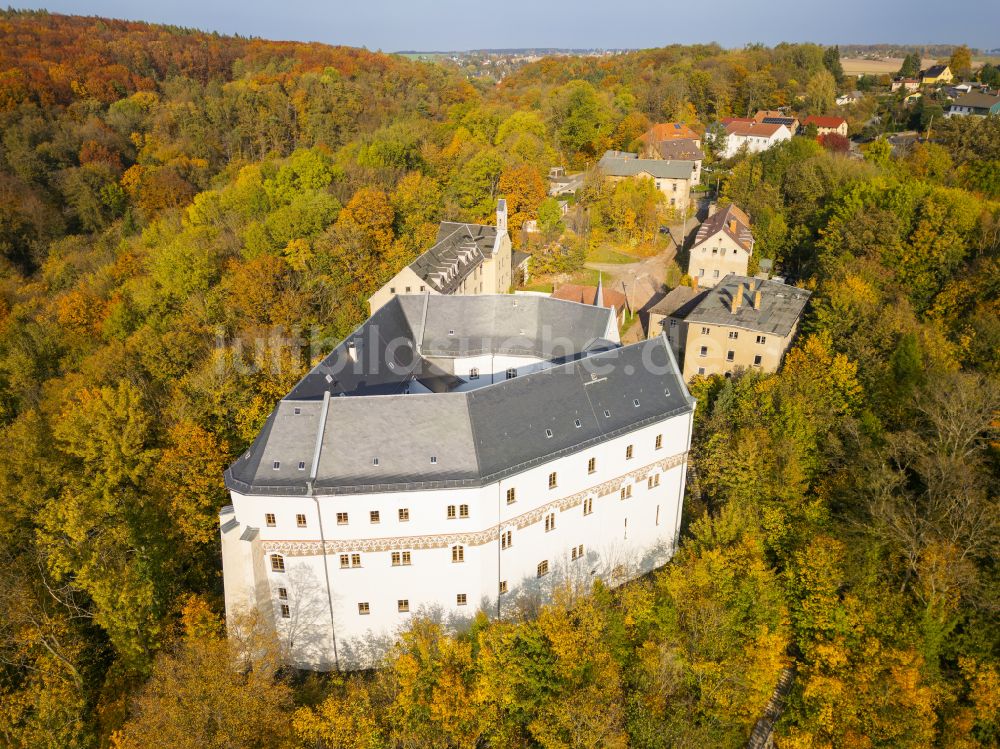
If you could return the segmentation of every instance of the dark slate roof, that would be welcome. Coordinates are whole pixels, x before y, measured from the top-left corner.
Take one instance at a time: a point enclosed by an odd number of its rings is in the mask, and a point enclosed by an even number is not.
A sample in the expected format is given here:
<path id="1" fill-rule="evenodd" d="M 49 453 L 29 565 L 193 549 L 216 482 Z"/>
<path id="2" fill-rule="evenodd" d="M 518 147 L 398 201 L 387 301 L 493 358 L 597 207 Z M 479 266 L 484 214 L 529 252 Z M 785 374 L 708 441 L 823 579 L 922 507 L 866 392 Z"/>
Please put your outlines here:
<path id="1" fill-rule="evenodd" d="M 530 260 L 532 254 L 521 251 L 514 251 L 512 254 L 512 268 L 516 269 L 521 267 L 526 261 Z"/>
<path id="2" fill-rule="evenodd" d="M 612 313 L 606 309 L 531 295 L 424 295 L 397 295 L 345 339 L 294 387 L 286 399 L 321 399 L 326 391 L 336 396 L 404 394 L 411 379 L 416 379 L 436 390 L 447 382 L 448 366 L 438 360 L 481 353 L 536 357 L 551 360 L 571 359 L 593 350 L 615 323 Z"/>
<path id="3" fill-rule="evenodd" d="M 727 234 L 742 247 L 749 251 L 753 240 L 749 216 L 734 204 L 730 203 L 707 218 L 698 229 L 692 249 L 698 246 L 712 237 L 720 231 Z M 732 226 L 734 219 L 736 221 L 735 232 Z"/>
<path id="4" fill-rule="evenodd" d="M 570 358 L 557 366 L 465 392 L 357 397 L 297 398 L 291 394 L 279 402 L 250 449 L 225 472 L 228 488 L 245 494 L 307 495 L 311 489 L 317 493 L 351 493 L 481 485 L 640 427 L 655 420 L 691 411 L 694 405 L 664 338 L 660 337 L 626 347 L 601 339 L 588 342 L 587 349 L 597 351 L 581 359 Z M 575 337 L 582 342 L 594 331 L 588 322 L 609 314 L 605 309 L 535 297 L 538 328 L 567 316 L 584 327 Z M 425 297 L 430 300 L 481 299 L 485 297 Z M 501 314 L 493 318 L 497 322 L 513 317 L 517 326 L 518 315 Z M 419 297 L 397 297 L 397 301 L 424 300 Z M 456 326 L 465 319 L 456 314 Z"/>
<path id="5" fill-rule="evenodd" d="M 662 141 L 656 144 L 656 150 L 660 158 L 666 160 L 684 160 L 699 161 L 704 159 L 704 153 L 697 145 L 695 140 L 689 139 L 677 139 L 673 140 Z"/>
<path id="6" fill-rule="evenodd" d="M 930 67 L 925 71 L 923 71 L 922 76 L 925 77 L 938 77 L 943 74 L 946 69 L 948 68 L 948 64 L 938 64 Z"/>
<path id="7" fill-rule="evenodd" d="M 649 311 L 653 313 L 668 316 L 676 315 L 682 317 L 692 306 L 692 301 L 701 294 L 707 293 L 688 286 L 679 285 L 673 289 L 653 305 Z"/>
<path id="8" fill-rule="evenodd" d="M 492 256 L 496 240 L 497 230 L 494 226 L 448 222 L 441 222 L 435 244 L 411 263 L 409 267 L 434 290 L 442 294 L 450 294 L 487 258 Z"/>
<path id="9" fill-rule="evenodd" d="M 640 159 L 636 153 L 614 151 L 607 151 L 598 163 L 598 168 L 608 176 L 625 177 L 631 177 L 646 173 L 657 178 L 690 179 L 695 166 L 692 160 L 681 160 Z"/>
<path id="10" fill-rule="evenodd" d="M 721 325 L 783 336 L 788 335 L 801 317 L 812 292 L 773 280 L 765 280 L 729 274 L 716 286 L 699 297 L 696 305 L 684 314 L 684 322 Z M 742 285 L 742 301 L 735 312 L 732 311 L 732 300 L 739 292 Z M 759 309 L 754 309 L 753 302 L 756 290 L 761 291 L 761 304 Z"/>

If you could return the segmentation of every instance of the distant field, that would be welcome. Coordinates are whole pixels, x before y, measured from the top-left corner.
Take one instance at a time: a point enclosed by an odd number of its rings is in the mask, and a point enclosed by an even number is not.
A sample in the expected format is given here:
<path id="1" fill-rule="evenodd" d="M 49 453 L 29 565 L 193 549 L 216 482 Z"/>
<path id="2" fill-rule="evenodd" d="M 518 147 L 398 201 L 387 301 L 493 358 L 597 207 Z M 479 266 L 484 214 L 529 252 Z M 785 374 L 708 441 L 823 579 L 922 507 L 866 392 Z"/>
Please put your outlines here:
<path id="1" fill-rule="evenodd" d="M 896 74 L 902 65 L 903 58 L 889 58 L 874 60 L 859 58 L 841 58 L 842 66 L 846 75 L 858 75 L 867 74 L 871 75 Z M 925 69 L 937 63 L 937 58 L 923 58 L 921 67 Z M 980 67 L 985 63 L 981 60 L 973 60 L 973 68 Z"/>

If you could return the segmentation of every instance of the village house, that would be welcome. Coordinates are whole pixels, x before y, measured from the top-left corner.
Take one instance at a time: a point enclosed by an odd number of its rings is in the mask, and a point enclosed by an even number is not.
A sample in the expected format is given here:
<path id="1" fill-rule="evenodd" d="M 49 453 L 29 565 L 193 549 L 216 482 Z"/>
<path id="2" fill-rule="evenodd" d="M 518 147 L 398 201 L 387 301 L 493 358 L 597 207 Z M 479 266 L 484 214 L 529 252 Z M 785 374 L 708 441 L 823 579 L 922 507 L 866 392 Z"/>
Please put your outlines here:
<path id="1" fill-rule="evenodd" d="M 744 146 L 749 153 L 761 152 L 768 149 L 780 142 L 790 140 L 792 136 L 791 131 L 783 124 L 777 124 L 749 121 L 744 118 L 729 118 L 722 121 L 725 141 L 720 153 L 723 158 L 733 158 Z"/>
<path id="2" fill-rule="evenodd" d="M 507 228 L 507 214 L 506 201 L 502 199 L 498 201 L 496 226 L 448 222 L 441 222 L 435 244 L 397 274 L 368 299 L 371 315 L 398 294 L 432 294 L 457 295 L 506 293 L 510 290 L 515 270 L 513 260 L 511 240 Z"/>
<path id="3" fill-rule="evenodd" d="M 732 203 L 708 217 L 699 228 L 690 251 L 687 272 L 702 288 L 712 288 L 730 274 L 746 275 L 754 244 L 749 218 L 746 213 Z"/>
<path id="4" fill-rule="evenodd" d="M 687 211 L 690 201 L 690 193 L 692 185 L 699 184 L 694 180 L 698 172 L 695 162 L 685 160 L 640 159 L 636 153 L 616 151 L 607 151 L 598 163 L 598 168 L 606 179 L 617 182 L 624 179 L 647 178 L 652 179 L 655 185 L 666 197 L 667 205 L 680 215 Z"/>
<path id="5" fill-rule="evenodd" d="M 753 121 L 765 124 L 778 124 L 785 125 L 792 134 L 796 133 L 799 127 L 799 120 L 795 117 L 784 113 L 778 110 L 758 110 L 753 117 Z"/>
<path id="6" fill-rule="evenodd" d="M 907 92 L 913 92 L 918 90 L 921 84 L 919 79 L 913 78 L 895 78 L 891 84 L 891 91 L 895 92 L 901 89 Z"/>
<path id="7" fill-rule="evenodd" d="M 986 116 L 1000 114 L 1000 96 L 977 92 L 971 92 L 958 97 L 950 106 L 947 113 L 947 117 L 960 116 Z"/>
<path id="8" fill-rule="evenodd" d="M 670 314 L 668 327 L 681 328 L 674 333 L 681 356 L 680 363 L 685 381 L 697 375 L 730 375 L 739 369 L 753 369 L 766 372 L 776 372 L 795 335 L 811 292 L 774 280 L 765 280 L 732 274 L 714 288 L 706 290 Z"/>
<path id="9" fill-rule="evenodd" d="M 939 64 L 930 67 L 926 70 L 921 72 L 920 76 L 922 85 L 933 85 L 941 83 L 950 83 L 953 79 L 953 74 L 948 65 L 943 64 Z"/>
<path id="10" fill-rule="evenodd" d="M 658 123 L 637 138 L 644 148 L 673 140 L 694 140 L 697 147 L 701 146 L 701 136 L 687 125 L 680 123 Z"/>
<path id="11" fill-rule="evenodd" d="M 848 124 L 845 118 L 830 116 L 819 116 L 813 115 L 805 118 L 802 123 L 803 130 L 811 125 L 816 125 L 818 135 L 824 135 L 834 133 L 846 137 L 848 132 Z"/>

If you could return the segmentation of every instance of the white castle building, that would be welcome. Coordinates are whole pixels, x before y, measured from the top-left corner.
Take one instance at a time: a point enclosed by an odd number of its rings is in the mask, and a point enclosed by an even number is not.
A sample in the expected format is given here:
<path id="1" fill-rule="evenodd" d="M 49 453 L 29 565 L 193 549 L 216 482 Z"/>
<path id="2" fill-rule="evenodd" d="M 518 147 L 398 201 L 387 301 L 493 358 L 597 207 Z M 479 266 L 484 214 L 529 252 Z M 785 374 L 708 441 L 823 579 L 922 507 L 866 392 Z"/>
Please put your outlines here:
<path id="1" fill-rule="evenodd" d="M 455 624 L 481 610 L 500 617 L 524 602 L 544 601 L 562 581 L 621 583 L 667 562 L 678 536 L 694 405 L 664 336 L 622 347 L 613 310 L 543 297 L 502 295 L 452 296 L 423 294 L 394 296 L 281 399 L 250 449 L 225 472 L 232 501 L 220 514 L 226 605 L 229 620 L 250 609 L 273 623 L 297 666 L 320 669 L 369 666 L 373 643 L 382 642 L 423 611 Z"/>

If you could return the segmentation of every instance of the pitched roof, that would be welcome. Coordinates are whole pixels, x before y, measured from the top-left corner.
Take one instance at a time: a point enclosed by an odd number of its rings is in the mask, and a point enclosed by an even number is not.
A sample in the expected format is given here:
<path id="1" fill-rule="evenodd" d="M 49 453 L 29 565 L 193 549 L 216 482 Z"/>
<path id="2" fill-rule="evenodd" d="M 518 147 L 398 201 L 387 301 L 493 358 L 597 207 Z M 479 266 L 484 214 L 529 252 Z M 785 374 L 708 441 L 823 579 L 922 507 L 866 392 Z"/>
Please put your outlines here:
<path id="1" fill-rule="evenodd" d="M 996 95 L 991 95 L 979 92 L 970 92 L 958 97 L 951 106 L 961 106 L 986 109 L 989 109 L 1000 104 L 1000 96 Z"/>
<path id="2" fill-rule="evenodd" d="M 810 115 L 803 122 L 803 128 L 813 123 L 818 128 L 826 128 L 835 129 L 846 123 L 846 119 L 833 116 L 822 116 Z"/>
<path id="3" fill-rule="evenodd" d="M 685 322 L 720 325 L 745 329 L 761 333 L 785 336 L 789 334 L 801 317 L 811 292 L 773 280 L 765 280 L 729 274 L 716 286 L 699 297 L 696 305 L 683 315 Z M 733 299 L 738 293 L 742 293 L 742 302 L 733 313 L 732 308 Z M 761 294 L 760 308 L 753 308 L 755 293 L 759 290 Z"/>
<path id="4" fill-rule="evenodd" d="M 940 76 L 950 67 L 946 64 L 939 64 L 931 66 L 926 70 L 921 73 L 922 77 L 928 77 L 935 78 Z"/>
<path id="5" fill-rule="evenodd" d="M 625 347 L 596 338 L 573 357 L 562 357 L 555 366 L 463 392 L 417 393 L 374 397 L 355 391 L 344 396 L 322 378 L 319 390 L 299 394 L 300 386 L 279 402 L 249 449 L 226 472 L 227 487 L 243 494 L 302 496 L 312 493 L 343 494 L 479 486 L 641 427 L 653 421 L 690 412 L 694 406 L 664 337 Z M 427 295 L 394 298 L 353 335 L 383 342 L 379 354 L 388 353 L 390 337 L 363 330 L 385 326 L 393 314 L 413 321 L 410 333 L 414 345 L 420 347 L 422 319 L 432 317 L 458 327 L 475 339 L 504 340 L 517 325 L 533 326 L 529 336 L 556 338 L 568 330 L 577 344 L 608 324 L 611 313 L 605 309 L 540 297 Z M 378 356 L 359 358 L 357 378 L 377 377 Z M 545 359 L 555 358 L 545 345 L 529 343 Z M 561 329 L 553 333 L 544 329 L 554 325 Z"/>
<path id="6" fill-rule="evenodd" d="M 723 232 L 732 238 L 740 246 L 749 251 L 752 246 L 753 238 L 749 216 L 734 204 L 730 203 L 707 218 L 698 229 L 692 249 L 706 241 L 718 233 Z"/>
<path id="7" fill-rule="evenodd" d="M 687 160 L 696 161 L 704 159 L 704 152 L 696 145 L 696 141 L 689 139 L 677 139 L 675 140 L 663 141 L 656 144 L 656 151 L 660 158 L 667 160 Z"/>
<path id="8" fill-rule="evenodd" d="M 725 124 L 726 134 L 744 137 L 772 137 L 784 125 L 741 120 L 732 120 Z"/>
<path id="9" fill-rule="evenodd" d="M 598 168 L 608 176 L 627 177 L 638 176 L 644 173 L 656 178 L 685 179 L 691 178 L 695 165 L 691 160 L 682 160 L 640 159 L 636 153 L 614 151 L 607 151 L 598 163 Z"/>
<path id="10" fill-rule="evenodd" d="M 666 316 L 671 316 L 678 312 L 682 317 L 685 308 L 689 303 L 701 294 L 708 293 L 691 287 L 682 285 L 674 288 L 650 308 L 650 313 L 660 314 Z"/>
<path id="11" fill-rule="evenodd" d="M 592 305 L 596 304 L 597 287 L 588 285 L 562 284 L 551 294 L 552 298 L 584 304 Z M 612 289 L 602 287 L 603 307 L 611 309 L 613 308 L 620 313 L 626 306 L 626 297 L 622 292 Z"/>
<path id="12" fill-rule="evenodd" d="M 639 137 L 640 141 L 645 144 L 655 143 L 677 139 L 699 140 L 700 136 L 687 125 L 680 123 L 659 123 L 654 125 Z"/>
<path id="13" fill-rule="evenodd" d="M 441 222 L 435 244 L 411 263 L 409 267 L 432 288 L 442 294 L 450 294 L 487 258 L 492 256 L 497 234 L 496 226 L 447 222 Z"/>

